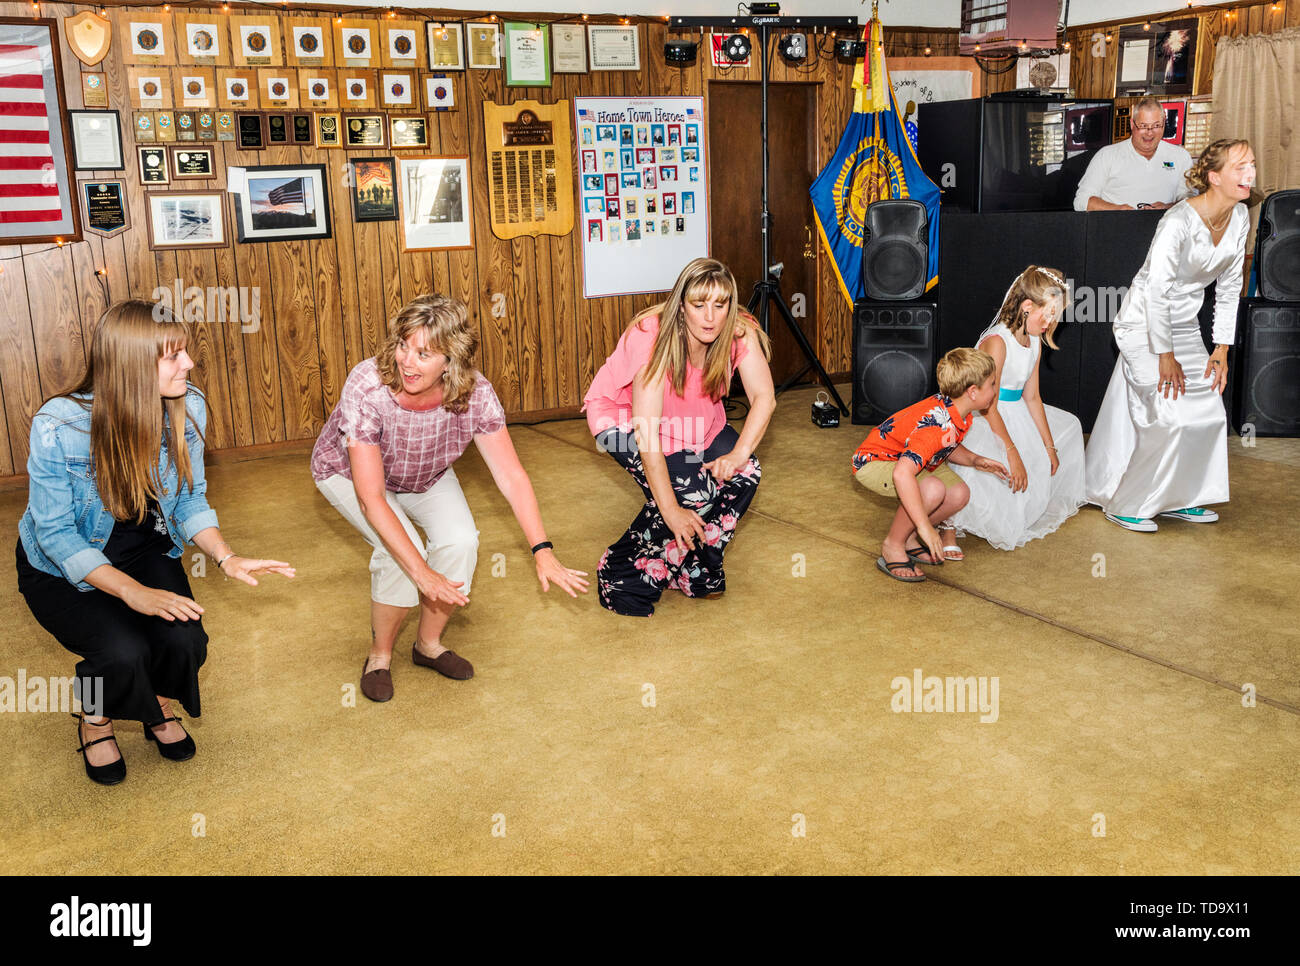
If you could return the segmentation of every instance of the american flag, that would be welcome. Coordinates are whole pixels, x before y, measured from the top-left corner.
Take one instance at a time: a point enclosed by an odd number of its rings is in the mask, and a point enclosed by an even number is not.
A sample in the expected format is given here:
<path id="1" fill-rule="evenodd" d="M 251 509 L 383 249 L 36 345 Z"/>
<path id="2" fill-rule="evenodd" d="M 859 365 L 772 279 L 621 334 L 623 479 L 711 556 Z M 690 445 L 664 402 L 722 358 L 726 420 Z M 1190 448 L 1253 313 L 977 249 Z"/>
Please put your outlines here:
<path id="1" fill-rule="evenodd" d="M 272 205 L 295 204 L 305 204 L 303 179 L 299 178 L 288 182 L 268 192 L 268 200 Z"/>
<path id="2" fill-rule="evenodd" d="M 0 44 L 0 225 L 49 223 L 63 221 L 66 215 L 55 176 L 44 76 L 39 47 L 27 44 Z"/>

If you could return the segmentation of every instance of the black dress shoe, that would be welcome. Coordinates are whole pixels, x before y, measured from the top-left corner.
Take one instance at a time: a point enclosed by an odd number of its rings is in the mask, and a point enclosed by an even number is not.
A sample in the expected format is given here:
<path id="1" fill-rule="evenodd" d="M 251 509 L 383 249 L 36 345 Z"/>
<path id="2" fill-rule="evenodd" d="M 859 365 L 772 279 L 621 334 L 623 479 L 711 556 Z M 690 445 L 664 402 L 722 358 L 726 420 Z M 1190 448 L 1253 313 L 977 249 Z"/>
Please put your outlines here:
<path id="1" fill-rule="evenodd" d="M 78 740 L 83 742 L 77 750 L 83 755 L 83 761 L 87 775 L 91 780 L 103 785 L 114 785 L 121 782 L 125 777 L 127 770 L 119 748 L 119 759 L 114 762 L 96 766 L 90 764 L 84 750 L 93 745 L 108 741 L 115 741 L 115 735 L 109 735 L 90 741 L 83 741 L 81 729 L 82 717 L 78 715 L 73 715 L 78 721 Z"/>
<path id="2" fill-rule="evenodd" d="M 162 757 L 174 761 L 183 761 L 191 759 L 196 754 L 196 746 L 191 736 L 187 732 L 184 738 L 170 743 L 161 741 L 154 733 L 151 726 L 144 724 L 144 733 L 147 740 L 155 742 Z M 180 722 L 178 717 L 172 716 L 163 719 L 162 724 L 173 721 Z"/>

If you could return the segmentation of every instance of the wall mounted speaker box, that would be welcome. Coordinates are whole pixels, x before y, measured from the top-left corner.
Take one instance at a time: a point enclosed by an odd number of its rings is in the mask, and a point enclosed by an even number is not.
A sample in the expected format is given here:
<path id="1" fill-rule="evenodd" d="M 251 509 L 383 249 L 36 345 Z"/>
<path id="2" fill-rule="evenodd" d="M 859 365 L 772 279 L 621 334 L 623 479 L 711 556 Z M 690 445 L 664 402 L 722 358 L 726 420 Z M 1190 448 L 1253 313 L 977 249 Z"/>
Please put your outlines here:
<path id="1" fill-rule="evenodd" d="M 1245 299 L 1241 302 L 1238 324 L 1238 347 L 1235 361 L 1230 357 L 1230 392 L 1233 392 L 1232 425 L 1238 432 L 1250 425 L 1257 436 L 1300 437 L 1300 302 L 1278 303 L 1260 299 Z"/>
<path id="2" fill-rule="evenodd" d="M 852 348 L 852 421 L 856 424 L 877 424 L 886 417 L 937 391 L 934 374 L 938 303 L 858 300 L 854 307 L 854 328 Z"/>
<path id="3" fill-rule="evenodd" d="M 1259 280 L 1259 292 L 1264 298 L 1276 301 L 1300 301 L 1300 189 L 1274 192 L 1264 201 L 1260 215 L 1254 258 Z"/>
<path id="4" fill-rule="evenodd" d="M 928 220 L 925 205 L 915 200 L 900 199 L 881 201 L 869 205 L 866 212 L 862 260 L 864 290 L 869 300 L 908 300 L 918 298 L 924 294 L 928 271 Z"/>

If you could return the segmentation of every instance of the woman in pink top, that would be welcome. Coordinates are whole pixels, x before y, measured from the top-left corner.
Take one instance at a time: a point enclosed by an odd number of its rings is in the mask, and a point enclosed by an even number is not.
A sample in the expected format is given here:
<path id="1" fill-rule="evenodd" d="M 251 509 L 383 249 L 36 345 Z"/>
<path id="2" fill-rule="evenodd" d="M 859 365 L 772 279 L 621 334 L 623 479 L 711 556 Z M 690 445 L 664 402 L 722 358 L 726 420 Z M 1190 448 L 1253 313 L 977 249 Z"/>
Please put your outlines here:
<path id="1" fill-rule="evenodd" d="M 762 439 L 775 406 L 768 339 L 751 316 L 738 310 L 736 284 L 729 270 L 716 260 L 699 258 L 686 265 L 665 302 L 639 313 L 599 372 L 584 399 L 588 422 L 599 446 L 623 466 L 646 494 L 647 502 L 623 536 L 600 558 L 598 585 L 602 606 L 624 615 L 650 616 L 664 588 L 675 587 L 689 597 L 718 596 L 724 591 L 723 552 L 755 493 L 762 472 L 752 453 Z M 740 434 L 727 425 L 723 402 L 734 371 L 739 371 L 751 407 Z"/>
<path id="2" fill-rule="evenodd" d="M 349 375 L 338 402 L 314 447 L 311 470 L 318 489 L 374 548 L 370 559 L 372 639 L 361 677 L 362 694 L 374 701 L 392 698 L 391 653 L 409 608 L 420 605 L 418 633 L 412 648 L 412 661 L 456 680 L 473 675 L 471 663 L 443 646 L 441 635 L 454 609 L 467 604 L 478 548 L 478 531 L 452 466 L 472 442 L 476 445 L 498 487 L 509 503 L 531 548 L 543 591 L 553 583 L 573 596 L 588 589 L 584 573 L 563 567 L 548 541 L 532 485 L 513 447 L 502 407 L 489 381 L 472 366 L 477 343 L 463 302 L 428 294 L 407 304 L 391 323 L 388 339 L 377 357 L 360 362 Z M 427 541 L 417 534 L 415 524 L 424 529 Z"/>

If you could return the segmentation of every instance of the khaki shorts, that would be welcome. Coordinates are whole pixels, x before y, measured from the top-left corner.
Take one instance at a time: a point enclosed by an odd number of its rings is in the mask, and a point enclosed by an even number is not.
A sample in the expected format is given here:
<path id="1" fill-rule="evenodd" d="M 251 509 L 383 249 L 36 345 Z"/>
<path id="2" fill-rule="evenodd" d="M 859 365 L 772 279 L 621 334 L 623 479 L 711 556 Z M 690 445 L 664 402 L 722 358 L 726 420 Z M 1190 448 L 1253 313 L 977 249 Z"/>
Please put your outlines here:
<path id="1" fill-rule="evenodd" d="M 892 477 L 897 462 L 892 460 L 874 460 L 863 465 L 855 474 L 857 481 L 871 492 L 890 498 L 898 498 Z M 955 472 L 944 462 L 934 471 L 923 470 L 917 474 L 918 480 L 926 475 L 933 475 L 944 482 L 947 487 L 962 482 Z"/>

